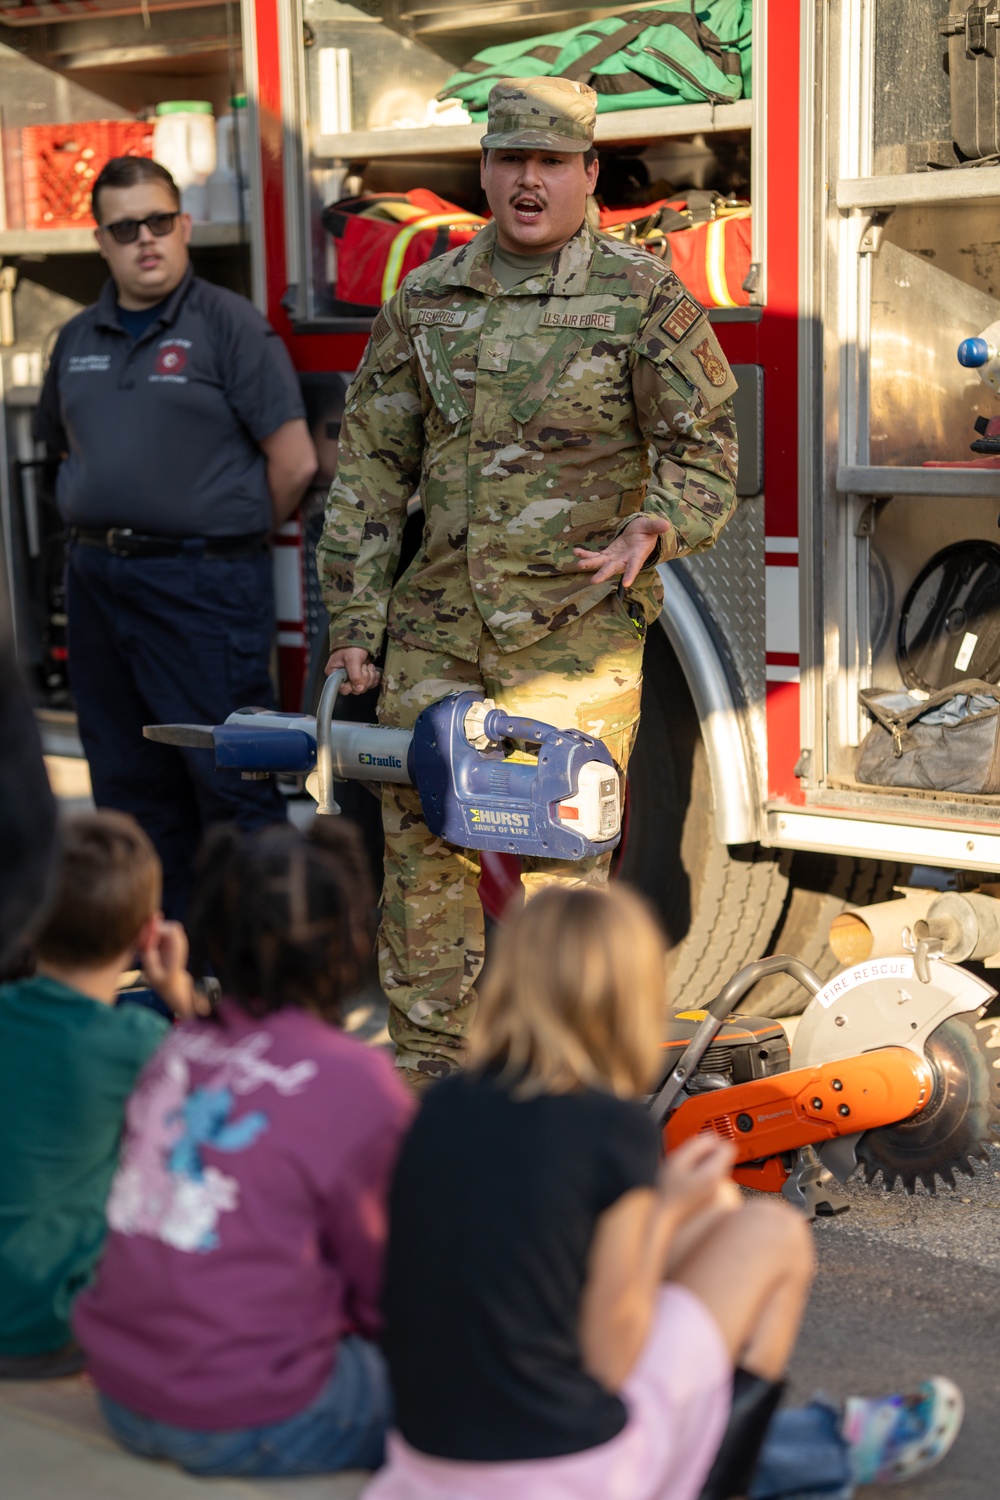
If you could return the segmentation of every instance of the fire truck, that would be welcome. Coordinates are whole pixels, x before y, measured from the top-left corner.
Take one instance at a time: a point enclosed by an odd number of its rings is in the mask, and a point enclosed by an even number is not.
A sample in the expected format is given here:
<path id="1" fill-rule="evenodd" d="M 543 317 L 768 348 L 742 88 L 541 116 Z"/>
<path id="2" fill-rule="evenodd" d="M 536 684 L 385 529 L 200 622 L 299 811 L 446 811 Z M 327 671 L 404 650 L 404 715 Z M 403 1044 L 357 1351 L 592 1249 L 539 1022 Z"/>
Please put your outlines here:
<path id="1" fill-rule="evenodd" d="M 955 959 L 988 962 L 1000 948 L 1000 800 L 995 793 L 872 785 L 857 778 L 859 750 L 871 727 L 860 690 L 932 691 L 953 678 L 1000 679 L 1000 471 L 970 462 L 970 444 L 996 413 L 996 392 L 956 359 L 956 349 L 1000 317 L 1000 252 L 994 227 L 1000 192 L 1000 164 L 957 133 L 955 97 L 966 66 L 982 120 L 996 132 L 996 5 L 938 0 L 752 0 L 752 75 L 741 95 L 598 114 L 602 179 L 667 184 L 663 195 L 750 206 L 750 241 L 743 280 L 713 291 L 709 315 L 738 379 L 739 507 L 712 551 L 661 567 L 666 606 L 647 643 L 641 729 L 629 774 L 626 827 L 617 868 L 656 902 L 673 942 L 674 996 L 695 1005 L 745 960 L 778 950 L 796 954 L 824 976 L 925 926 Z M 277 539 L 277 647 L 284 704 L 295 709 L 314 696 L 325 648 L 312 559 L 347 383 L 364 347 L 372 315 L 337 298 L 337 251 L 323 211 L 345 197 L 425 191 L 477 212 L 480 125 L 433 104 L 451 75 L 479 51 L 619 14 L 627 7 L 559 0 L 62 0 L 0 0 L 0 86 L 5 215 L 0 232 L 0 327 L 4 412 L 0 474 L 4 551 L 20 651 L 53 723 L 67 712 L 58 595 L 58 551 L 29 424 L 46 356 L 60 323 L 94 297 L 102 276 L 87 223 L 60 228 L 29 221 L 23 187 L 26 126 L 140 118 L 164 99 L 247 100 L 247 189 L 237 222 L 195 224 L 195 269 L 251 296 L 286 341 L 301 378 L 322 468 L 316 492 Z M 798 1009 L 797 991 L 779 977 L 758 986 L 748 1005 L 771 1016 Z M 497 910 L 515 877 L 500 858 L 486 862 L 483 901 Z"/>

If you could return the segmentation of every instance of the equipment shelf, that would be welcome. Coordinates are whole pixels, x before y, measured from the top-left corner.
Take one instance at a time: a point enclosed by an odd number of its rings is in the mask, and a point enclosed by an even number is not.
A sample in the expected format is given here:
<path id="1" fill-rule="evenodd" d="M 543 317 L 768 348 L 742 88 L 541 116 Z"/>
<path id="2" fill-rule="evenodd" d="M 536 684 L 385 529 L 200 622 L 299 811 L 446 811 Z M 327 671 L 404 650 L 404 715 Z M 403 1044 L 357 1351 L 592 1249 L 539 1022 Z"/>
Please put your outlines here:
<path id="1" fill-rule="evenodd" d="M 369 130 L 340 134 L 316 134 L 313 138 L 313 155 L 318 158 L 363 161 L 381 158 L 479 154 L 481 137 L 486 131 L 485 122 L 459 125 L 401 129 Z M 749 129 L 752 123 L 753 101 L 746 99 L 728 105 L 694 104 L 630 110 L 597 116 L 596 144 L 645 142 L 651 139 Z"/>
<path id="2" fill-rule="evenodd" d="M 926 496 L 988 498 L 1000 499 L 1000 469 L 846 465 L 837 468 L 836 486 L 838 493 L 868 496 Z"/>
<path id="3" fill-rule="evenodd" d="M 943 204 L 1000 200 L 1000 165 L 973 169 L 956 169 L 856 178 L 841 178 L 836 184 L 836 202 L 839 209 L 875 209 L 906 205 Z"/>
<path id="4" fill-rule="evenodd" d="M 98 253 L 92 227 L 47 230 L 12 229 L 0 231 L 0 256 Z M 247 237 L 238 223 L 195 223 L 192 227 L 192 248 L 234 247 L 244 243 Z"/>

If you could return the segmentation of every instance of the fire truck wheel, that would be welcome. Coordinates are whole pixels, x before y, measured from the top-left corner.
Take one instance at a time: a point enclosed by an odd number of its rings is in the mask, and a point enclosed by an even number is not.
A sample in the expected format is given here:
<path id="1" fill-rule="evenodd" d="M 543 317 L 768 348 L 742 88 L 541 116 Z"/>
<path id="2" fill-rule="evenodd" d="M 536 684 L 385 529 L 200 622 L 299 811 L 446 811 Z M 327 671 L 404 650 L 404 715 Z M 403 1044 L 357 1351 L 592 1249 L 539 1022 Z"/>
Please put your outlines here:
<path id="1" fill-rule="evenodd" d="M 629 768 L 626 826 L 615 873 L 644 892 L 658 912 L 671 944 L 669 995 L 673 1009 L 694 1008 L 708 1001 L 739 967 L 766 952 L 785 905 L 788 889 L 787 859 L 755 846 L 729 848 L 716 839 L 709 770 L 697 718 L 681 671 L 660 631 L 653 631 L 646 649 L 641 723 Z"/>
<path id="2" fill-rule="evenodd" d="M 844 856 L 796 853 L 792 858 L 788 903 L 769 951 L 788 953 L 803 960 L 824 981 L 840 966 L 827 941 L 832 920 L 849 906 L 862 906 L 891 898 L 893 887 L 904 882 L 907 868 L 893 862 L 866 860 Z M 744 1013 L 780 1017 L 801 1014 L 810 999 L 806 991 L 783 975 L 759 983 L 739 1007 Z"/>

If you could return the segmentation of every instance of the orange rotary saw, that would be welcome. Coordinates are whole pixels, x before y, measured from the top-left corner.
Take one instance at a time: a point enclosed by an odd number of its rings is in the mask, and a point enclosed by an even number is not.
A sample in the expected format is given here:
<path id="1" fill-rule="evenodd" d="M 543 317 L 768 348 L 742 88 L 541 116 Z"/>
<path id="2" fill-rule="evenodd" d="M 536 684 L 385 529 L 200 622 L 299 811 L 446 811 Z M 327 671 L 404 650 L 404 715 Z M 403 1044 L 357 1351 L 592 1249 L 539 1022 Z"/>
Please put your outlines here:
<path id="1" fill-rule="evenodd" d="M 1000 1022 L 983 1014 L 997 993 L 975 976 L 938 956 L 933 941 L 924 940 L 911 952 L 870 960 L 846 970 L 824 985 L 805 964 L 780 954 L 740 969 L 706 1009 L 674 1015 L 664 1045 L 666 1064 L 661 1082 L 648 1101 L 669 1146 L 709 1129 L 733 1143 L 737 1152 L 733 1176 L 743 1185 L 783 1194 L 809 1214 L 840 1212 L 849 1204 L 839 1185 L 860 1169 L 870 1184 L 880 1174 L 887 1190 L 899 1180 L 912 1193 L 918 1180 L 932 1193 L 939 1178 L 954 1188 L 956 1171 L 969 1176 L 1000 1133 Z M 780 1022 L 732 1013 L 756 982 L 777 973 L 789 973 L 812 994 L 789 1046 Z"/>

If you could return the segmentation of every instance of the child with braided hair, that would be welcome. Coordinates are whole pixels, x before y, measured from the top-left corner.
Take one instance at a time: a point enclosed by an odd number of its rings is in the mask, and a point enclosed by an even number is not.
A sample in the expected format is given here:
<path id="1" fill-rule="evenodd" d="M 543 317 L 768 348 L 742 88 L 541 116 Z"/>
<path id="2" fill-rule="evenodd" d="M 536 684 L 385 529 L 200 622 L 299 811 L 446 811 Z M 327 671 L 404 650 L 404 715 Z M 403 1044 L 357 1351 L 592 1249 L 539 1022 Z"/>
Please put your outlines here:
<path id="1" fill-rule="evenodd" d="M 361 986 L 370 959 L 372 902 L 362 853 L 350 824 L 321 818 L 309 838 L 284 825 L 256 831 L 218 830 L 205 847 L 190 922 L 192 952 L 218 976 L 223 994 L 214 1014 L 177 1027 L 145 1071 L 128 1107 L 125 1145 L 108 1203 L 109 1239 L 97 1279 L 77 1304 L 75 1327 L 110 1430 L 126 1448 L 141 1455 L 171 1459 L 195 1474 L 290 1475 L 379 1465 L 390 1404 L 386 1367 L 376 1343 L 388 1180 L 413 1106 L 385 1056 L 344 1034 L 338 1025 L 344 1001 Z"/>

